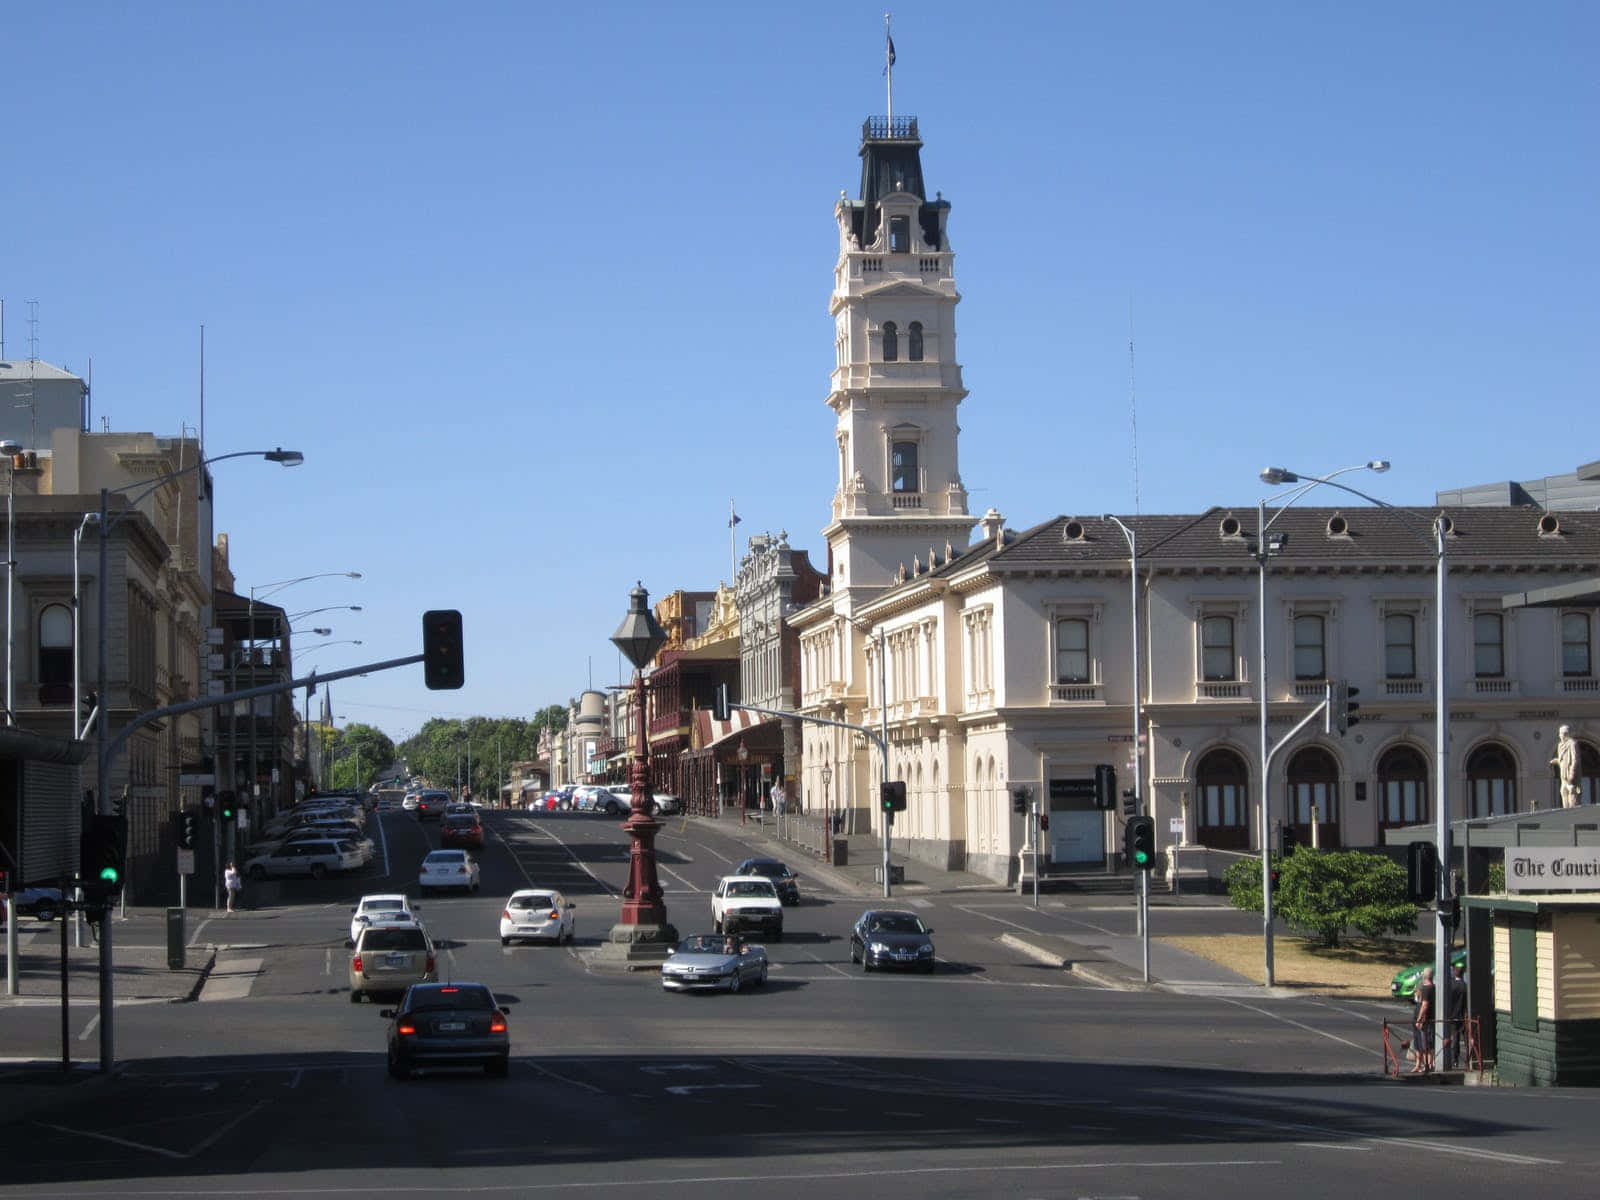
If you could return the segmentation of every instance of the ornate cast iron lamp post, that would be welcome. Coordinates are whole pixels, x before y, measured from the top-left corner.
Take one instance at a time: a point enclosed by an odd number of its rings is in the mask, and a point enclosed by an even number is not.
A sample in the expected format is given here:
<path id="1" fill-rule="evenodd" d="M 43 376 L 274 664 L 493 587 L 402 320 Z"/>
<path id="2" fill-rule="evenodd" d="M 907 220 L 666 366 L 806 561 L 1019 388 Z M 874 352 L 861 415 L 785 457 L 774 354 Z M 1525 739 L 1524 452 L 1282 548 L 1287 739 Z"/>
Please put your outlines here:
<path id="1" fill-rule="evenodd" d="M 613 926 L 600 957 L 609 959 L 659 961 L 678 939 L 677 931 L 668 923 L 662 889 L 658 880 L 653 841 L 661 826 L 651 815 L 647 725 L 643 670 L 668 639 L 648 607 L 648 594 L 641 583 L 631 590 L 629 612 L 611 640 L 635 668 L 634 693 L 635 736 L 630 771 L 631 813 L 623 828 L 631 839 L 629 880 L 625 888 L 619 922 Z"/>

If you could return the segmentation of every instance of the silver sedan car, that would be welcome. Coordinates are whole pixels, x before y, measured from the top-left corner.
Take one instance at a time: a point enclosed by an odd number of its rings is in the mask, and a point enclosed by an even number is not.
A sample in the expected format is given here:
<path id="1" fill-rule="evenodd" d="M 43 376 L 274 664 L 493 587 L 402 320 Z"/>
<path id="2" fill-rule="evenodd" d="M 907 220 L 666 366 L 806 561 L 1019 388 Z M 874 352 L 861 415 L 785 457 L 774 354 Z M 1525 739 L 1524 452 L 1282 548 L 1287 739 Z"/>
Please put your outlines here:
<path id="1" fill-rule="evenodd" d="M 766 982 L 769 964 L 765 949 L 736 935 L 712 934 L 685 937 L 669 953 L 669 958 L 662 968 L 662 987 L 671 991 L 704 990 L 723 990 L 731 993 L 738 992 L 746 982 L 759 986 Z"/>

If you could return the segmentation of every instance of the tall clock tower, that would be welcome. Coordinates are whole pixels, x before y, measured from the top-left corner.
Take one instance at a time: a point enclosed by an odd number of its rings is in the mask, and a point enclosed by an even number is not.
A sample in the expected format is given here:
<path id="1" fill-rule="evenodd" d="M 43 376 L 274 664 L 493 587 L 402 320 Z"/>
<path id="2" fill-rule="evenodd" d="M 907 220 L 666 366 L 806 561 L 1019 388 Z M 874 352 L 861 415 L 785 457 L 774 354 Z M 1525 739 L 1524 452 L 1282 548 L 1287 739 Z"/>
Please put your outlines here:
<path id="1" fill-rule="evenodd" d="M 830 546 L 831 592 L 849 608 L 897 581 L 903 566 L 908 576 L 966 548 L 973 522 L 958 469 L 958 406 L 966 394 L 955 352 L 956 291 L 947 228 L 949 205 L 941 196 L 927 198 L 920 158 L 921 142 L 915 117 L 869 118 L 862 127 L 860 198 L 841 198 L 835 209 L 840 241 L 830 308 L 835 320 L 836 361 L 827 402 L 836 416 L 838 479 L 829 525 L 822 531 Z"/>

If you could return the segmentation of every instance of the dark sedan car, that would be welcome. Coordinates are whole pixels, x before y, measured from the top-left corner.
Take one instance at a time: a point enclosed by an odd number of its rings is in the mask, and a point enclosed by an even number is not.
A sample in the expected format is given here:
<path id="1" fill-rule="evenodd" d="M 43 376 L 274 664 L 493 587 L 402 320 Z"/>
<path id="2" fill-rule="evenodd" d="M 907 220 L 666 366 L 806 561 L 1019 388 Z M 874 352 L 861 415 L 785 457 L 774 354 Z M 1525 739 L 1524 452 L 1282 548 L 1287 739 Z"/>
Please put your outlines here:
<path id="1" fill-rule="evenodd" d="M 479 1066 L 490 1076 L 505 1077 L 509 1067 L 509 1038 L 506 1016 L 487 985 L 466 983 L 419 983 L 408 987 L 398 1008 L 382 1010 L 381 1015 L 390 1020 L 387 1055 L 388 1071 L 395 1079 L 405 1080 L 418 1068 Z"/>
<path id="2" fill-rule="evenodd" d="M 931 936 L 932 932 L 915 913 L 896 910 L 869 910 L 863 913 L 852 928 L 850 940 L 851 963 L 861 961 L 864 972 L 877 968 L 911 968 L 930 973 L 935 969 L 935 951 Z"/>
<path id="3" fill-rule="evenodd" d="M 481 824 L 476 814 L 470 813 L 449 813 L 444 816 L 441 823 L 440 845 L 444 848 L 481 849 L 485 843 Z"/>
<path id="4" fill-rule="evenodd" d="M 801 902 L 798 887 L 798 877 L 781 861 L 768 858 L 753 858 L 742 861 L 735 869 L 734 874 L 763 876 L 770 879 L 774 885 L 784 906 L 796 906 Z"/>

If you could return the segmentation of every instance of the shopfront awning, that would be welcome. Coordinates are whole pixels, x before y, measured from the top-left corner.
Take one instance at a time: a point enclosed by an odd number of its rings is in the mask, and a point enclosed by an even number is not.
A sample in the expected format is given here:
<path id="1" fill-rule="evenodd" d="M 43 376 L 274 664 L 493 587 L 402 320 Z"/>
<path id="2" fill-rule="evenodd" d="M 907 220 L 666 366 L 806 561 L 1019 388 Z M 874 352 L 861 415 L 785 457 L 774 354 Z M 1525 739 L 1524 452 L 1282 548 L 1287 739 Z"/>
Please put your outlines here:
<path id="1" fill-rule="evenodd" d="M 703 750 L 766 725 L 776 725 L 780 718 L 764 716 L 735 708 L 728 721 L 716 721 L 709 710 L 696 710 L 695 721 L 691 735 L 692 749 Z"/>

